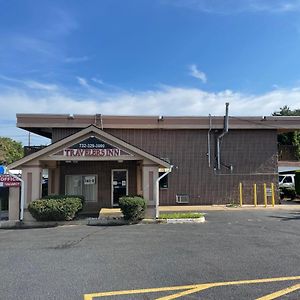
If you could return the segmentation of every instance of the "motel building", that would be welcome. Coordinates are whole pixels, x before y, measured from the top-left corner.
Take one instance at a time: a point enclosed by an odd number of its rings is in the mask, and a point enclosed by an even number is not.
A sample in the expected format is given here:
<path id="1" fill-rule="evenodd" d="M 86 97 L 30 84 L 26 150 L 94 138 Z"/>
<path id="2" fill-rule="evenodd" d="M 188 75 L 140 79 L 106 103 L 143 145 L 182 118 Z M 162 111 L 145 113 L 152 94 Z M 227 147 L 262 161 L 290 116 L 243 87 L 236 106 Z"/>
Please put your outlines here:
<path id="1" fill-rule="evenodd" d="M 119 197 L 126 195 L 142 195 L 147 201 L 147 217 L 155 217 L 155 206 L 196 205 L 205 205 L 239 203 L 240 186 L 242 186 L 243 204 L 253 204 L 254 191 L 253 187 L 256 183 L 258 204 L 264 204 L 264 183 L 268 188 L 273 184 L 275 188 L 275 200 L 278 204 L 278 172 L 277 133 L 300 130 L 300 117 L 236 117 L 220 116 L 196 117 L 134 116 L 74 115 L 45 114 L 17 114 L 17 127 L 50 139 L 52 143 L 46 147 L 27 147 L 27 156 L 7 166 L 9 170 L 22 170 L 23 189 L 17 186 L 9 187 L 9 220 L 20 220 L 20 211 L 24 210 L 21 219 L 33 220 L 27 209 L 28 202 L 42 198 L 42 173 L 46 170 L 48 174 L 48 194 L 79 194 L 84 196 L 86 201 L 82 213 L 89 215 L 96 215 L 101 208 L 118 207 Z"/>

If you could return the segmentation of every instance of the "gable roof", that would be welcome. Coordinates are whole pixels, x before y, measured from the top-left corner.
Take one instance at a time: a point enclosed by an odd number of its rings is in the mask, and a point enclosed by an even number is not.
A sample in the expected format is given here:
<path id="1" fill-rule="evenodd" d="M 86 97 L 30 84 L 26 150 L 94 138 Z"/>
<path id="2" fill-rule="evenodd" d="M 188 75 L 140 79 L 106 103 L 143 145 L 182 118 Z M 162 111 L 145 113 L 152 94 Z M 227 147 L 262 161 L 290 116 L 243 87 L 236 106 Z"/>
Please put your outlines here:
<path id="1" fill-rule="evenodd" d="M 47 155 L 52 155 L 61 150 L 65 147 L 71 145 L 75 142 L 89 134 L 95 134 L 99 137 L 128 152 L 139 157 L 147 159 L 154 163 L 164 167 L 168 169 L 171 165 L 167 162 L 145 151 L 122 140 L 113 135 L 103 131 L 99 128 L 94 125 L 90 125 L 84 129 L 67 137 L 52 144 L 36 152 L 24 157 L 17 161 L 9 165 L 8 164 L 8 169 L 14 169 L 39 158 L 43 158 Z M 116 161 L 121 158 L 116 157 Z M 66 157 L 65 160 L 69 160 Z"/>

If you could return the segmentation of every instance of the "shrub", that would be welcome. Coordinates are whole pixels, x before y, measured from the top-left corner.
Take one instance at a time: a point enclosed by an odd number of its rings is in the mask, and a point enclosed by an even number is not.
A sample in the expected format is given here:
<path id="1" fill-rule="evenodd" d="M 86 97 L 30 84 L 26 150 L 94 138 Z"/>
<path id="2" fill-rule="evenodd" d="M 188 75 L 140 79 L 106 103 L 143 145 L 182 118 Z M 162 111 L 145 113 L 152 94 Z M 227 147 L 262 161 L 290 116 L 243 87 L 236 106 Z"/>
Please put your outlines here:
<path id="1" fill-rule="evenodd" d="M 62 221 L 67 220 L 65 221 L 71 220 L 75 217 L 76 213 L 81 210 L 83 205 L 82 200 L 78 197 L 68 197 L 64 198 L 52 198 L 37 200 L 32 201 L 28 206 L 28 209 L 32 216 L 38 221 Z"/>
<path id="2" fill-rule="evenodd" d="M 126 196 L 120 198 L 119 203 L 120 208 L 124 216 L 124 219 L 129 221 L 136 222 L 144 218 L 146 206 L 146 202 L 142 197 L 136 196 Z"/>
<path id="3" fill-rule="evenodd" d="M 83 205 L 84 205 L 85 199 L 83 195 L 66 195 L 61 194 L 57 195 L 51 195 L 43 196 L 42 199 L 64 199 L 75 198 L 79 198 L 81 200 L 82 204 Z"/>

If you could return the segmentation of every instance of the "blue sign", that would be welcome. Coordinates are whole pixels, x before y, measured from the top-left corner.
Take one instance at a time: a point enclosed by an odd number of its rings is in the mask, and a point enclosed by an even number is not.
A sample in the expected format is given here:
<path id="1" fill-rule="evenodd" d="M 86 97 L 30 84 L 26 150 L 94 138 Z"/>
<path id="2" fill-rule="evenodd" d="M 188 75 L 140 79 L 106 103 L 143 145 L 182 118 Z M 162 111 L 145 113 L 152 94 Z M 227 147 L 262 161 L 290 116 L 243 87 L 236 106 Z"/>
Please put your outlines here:
<path id="1" fill-rule="evenodd" d="M 0 165 L 0 174 L 5 174 L 6 172 L 6 167 L 4 165 Z"/>

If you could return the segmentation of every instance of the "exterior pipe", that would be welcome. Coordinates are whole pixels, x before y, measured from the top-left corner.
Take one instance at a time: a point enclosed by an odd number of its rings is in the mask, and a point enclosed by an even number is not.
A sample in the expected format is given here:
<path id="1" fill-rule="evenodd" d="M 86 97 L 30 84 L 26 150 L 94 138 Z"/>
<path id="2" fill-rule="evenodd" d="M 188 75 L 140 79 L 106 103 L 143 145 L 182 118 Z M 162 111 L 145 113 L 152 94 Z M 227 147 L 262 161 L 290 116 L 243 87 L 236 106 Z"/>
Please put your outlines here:
<path id="1" fill-rule="evenodd" d="M 229 119 L 228 114 L 228 110 L 229 104 L 227 101 L 226 106 L 226 110 L 224 126 L 224 130 L 222 134 L 218 136 L 217 141 L 217 169 L 220 170 L 221 168 L 221 163 L 220 146 L 220 141 L 228 132 L 228 121 Z"/>
<path id="2" fill-rule="evenodd" d="M 171 165 L 169 170 L 159 177 L 157 178 L 156 183 L 156 197 L 155 214 L 156 218 L 160 217 L 159 216 L 159 181 L 164 177 L 170 173 L 172 172 L 173 165 Z"/>
<path id="3" fill-rule="evenodd" d="M 211 114 L 209 114 L 209 127 L 207 139 L 208 153 L 207 151 L 208 161 L 208 166 L 210 169 L 211 165 L 211 147 L 210 136 L 212 128 L 210 127 L 212 127 L 212 123 Z"/>
<path id="4" fill-rule="evenodd" d="M 10 175 L 11 176 L 17 180 L 21 182 L 21 195 L 20 212 L 20 218 L 19 216 L 20 221 L 23 221 L 24 215 L 24 209 L 25 195 L 25 191 L 24 180 L 13 174 L 8 170 L 7 171 Z"/>

